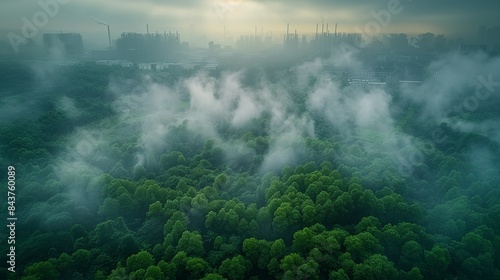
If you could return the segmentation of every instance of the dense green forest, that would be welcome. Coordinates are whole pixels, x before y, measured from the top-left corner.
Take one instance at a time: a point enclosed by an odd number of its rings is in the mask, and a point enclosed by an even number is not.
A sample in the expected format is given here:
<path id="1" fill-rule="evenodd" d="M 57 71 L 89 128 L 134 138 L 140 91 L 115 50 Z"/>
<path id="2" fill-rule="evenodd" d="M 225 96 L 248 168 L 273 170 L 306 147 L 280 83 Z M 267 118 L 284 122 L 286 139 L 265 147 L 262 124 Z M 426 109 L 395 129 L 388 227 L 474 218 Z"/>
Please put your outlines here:
<path id="1" fill-rule="evenodd" d="M 390 79 L 385 86 L 350 85 L 344 76 L 331 75 L 321 62 L 315 61 L 291 68 L 277 69 L 250 67 L 240 70 L 220 70 L 213 71 L 173 69 L 150 71 L 124 67 L 89 64 L 60 66 L 47 63 L 2 64 L 0 71 L 1 97 L 0 141 L 2 180 L 2 217 L 7 217 L 7 166 L 16 167 L 16 273 L 7 271 L 8 233 L 6 227 L 1 231 L 2 279 L 412 279 L 500 279 L 500 133 L 498 129 L 500 89 L 483 86 L 477 107 L 466 102 L 478 91 L 466 78 L 498 79 L 492 71 L 500 67 L 499 59 L 451 56 L 429 66 L 430 71 L 440 71 L 440 79 L 430 75 L 422 84 L 403 86 Z"/>

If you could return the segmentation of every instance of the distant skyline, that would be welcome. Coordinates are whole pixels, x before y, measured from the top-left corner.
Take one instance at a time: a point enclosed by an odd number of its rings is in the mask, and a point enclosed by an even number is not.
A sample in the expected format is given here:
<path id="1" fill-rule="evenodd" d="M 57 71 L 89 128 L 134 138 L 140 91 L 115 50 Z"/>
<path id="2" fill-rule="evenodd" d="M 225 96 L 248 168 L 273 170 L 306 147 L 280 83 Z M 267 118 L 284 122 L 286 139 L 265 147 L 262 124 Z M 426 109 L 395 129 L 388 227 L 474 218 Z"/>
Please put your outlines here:
<path id="1" fill-rule="evenodd" d="M 382 33 L 403 33 L 415 34 L 427 32 L 467 37 L 475 35 L 479 25 L 490 26 L 500 25 L 500 20 L 497 14 L 500 9 L 500 1 L 492 0 L 477 2 L 466 0 L 442 0 L 438 1 L 424 0 L 388 0 L 380 1 L 360 0 L 356 1 L 342 0 L 312 0 L 308 1 L 290 0 L 204 0 L 185 0 L 181 1 L 149 0 L 140 1 L 126 0 L 51 0 L 29 1 L 1 0 L 1 7 L 0 27 L 2 31 L 0 40 L 8 41 L 7 33 L 12 32 L 21 36 L 27 19 L 31 24 L 38 20 L 37 30 L 32 33 L 35 40 L 40 41 L 42 33 L 59 32 L 79 32 L 83 36 L 88 48 L 104 48 L 108 45 L 106 28 L 95 21 L 109 23 L 113 39 L 118 38 L 122 32 L 133 32 L 146 33 L 146 24 L 149 24 L 149 32 L 178 31 L 181 35 L 181 40 L 186 41 L 195 46 L 204 46 L 211 40 L 222 43 L 225 25 L 227 39 L 232 36 L 235 41 L 239 35 L 253 35 L 257 26 L 257 33 L 272 34 L 277 40 L 286 32 L 286 24 L 290 22 L 290 30 L 306 35 L 315 33 L 316 24 L 329 24 L 329 29 L 332 33 L 337 22 L 339 32 L 351 32 L 366 31 L 367 24 L 374 22 L 379 14 L 380 29 L 370 29 Z M 392 8 L 389 19 L 385 17 Z"/>

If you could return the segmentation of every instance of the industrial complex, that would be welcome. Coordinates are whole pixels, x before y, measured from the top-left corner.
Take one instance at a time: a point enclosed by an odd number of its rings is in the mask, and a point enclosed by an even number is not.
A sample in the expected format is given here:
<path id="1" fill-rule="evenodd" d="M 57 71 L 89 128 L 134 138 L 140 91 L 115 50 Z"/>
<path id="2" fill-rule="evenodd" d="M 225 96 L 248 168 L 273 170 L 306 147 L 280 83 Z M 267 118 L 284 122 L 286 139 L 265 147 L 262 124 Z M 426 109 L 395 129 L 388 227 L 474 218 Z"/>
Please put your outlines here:
<path id="1" fill-rule="evenodd" d="M 428 33 L 411 36 L 407 34 L 378 34 L 372 37 L 366 34 L 341 32 L 338 23 L 332 24 L 325 23 L 317 24 L 313 32 L 301 35 L 287 23 L 282 34 L 264 33 L 263 28 L 255 28 L 251 34 L 242 35 L 235 39 L 226 37 L 225 26 L 223 42 L 209 41 L 205 48 L 190 47 L 188 42 L 182 41 L 180 32 L 175 31 L 151 32 L 146 24 L 146 33 L 125 32 L 114 38 L 111 34 L 110 25 L 105 22 L 96 20 L 101 25 L 106 26 L 107 40 L 105 49 L 91 50 L 85 48 L 85 40 L 80 33 L 43 33 L 42 45 L 36 43 L 29 37 L 21 48 L 17 57 L 29 59 L 58 59 L 78 61 L 93 61 L 99 64 L 109 64 L 140 67 L 144 69 L 159 70 L 171 67 L 217 69 L 222 66 L 235 66 L 257 64 L 264 66 L 290 66 L 319 57 L 327 58 L 333 55 L 345 55 L 355 53 L 370 63 L 362 67 L 356 66 L 339 66 L 331 70 L 347 77 L 350 83 L 384 83 L 394 79 L 401 81 L 421 80 L 424 75 L 429 75 L 424 69 L 428 62 L 441 53 L 455 51 L 468 53 L 480 51 L 492 54 L 500 54 L 500 27 L 479 27 L 476 40 L 471 42 Z M 4 49 L 0 54 L 1 59 L 9 59 Z"/>

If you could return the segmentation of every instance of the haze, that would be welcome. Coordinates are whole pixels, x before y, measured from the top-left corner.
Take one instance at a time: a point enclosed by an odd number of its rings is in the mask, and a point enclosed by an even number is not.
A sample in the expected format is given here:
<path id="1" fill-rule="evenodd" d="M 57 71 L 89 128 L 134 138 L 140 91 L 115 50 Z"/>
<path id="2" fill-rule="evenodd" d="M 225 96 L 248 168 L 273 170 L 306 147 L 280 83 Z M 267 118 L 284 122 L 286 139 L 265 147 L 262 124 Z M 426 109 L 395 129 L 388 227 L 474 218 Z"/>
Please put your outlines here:
<path id="1" fill-rule="evenodd" d="M 113 40 L 118 38 L 122 32 L 133 32 L 146 33 L 146 24 L 150 24 L 150 32 L 177 31 L 182 35 L 182 40 L 188 42 L 193 46 L 205 46 L 210 41 L 223 41 L 225 27 L 227 41 L 236 39 L 239 35 L 253 35 L 256 28 L 259 33 L 272 34 L 279 42 L 286 30 L 286 24 L 290 23 L 292 31 L 296 30 L 300 34 L 312 35 L 315 31 L 316 24 L 329 23 L 332 32 L 334 24 L 338 23 L 339 32 L 355 32 L 357 28 L 363 30 L 366 24 L 373 19 L 371 11 L 377 12 L 386 9 L 388 4 L 396 1 L 349 1 L 345 0 L 329 1 L 322 0 L 306 1 L 271 1 L 229 0 L 197 1 L 192 0 L 180 1 L 169 1 L 149 0 L 145 1 L 119 0 L 102 1 L 92 0 L 87 1 L 79 0 L 61 1 L 60 10 L 43 28 L 43 32 L 76 32 L 82 34 L 87 49 L 105 48 L 107 44 L 107 36 L 105 28 L 97 24 L 94 19 L 102 20 L 110 25 Z M 445 34 L 467 38 L 474 36 L 479 25 L 490 26 L 498 24 L 497 13 L 500 7 L 500 2 L 494 0 L 477 2 L 464 0 L 456 1 L 447 0 L 438 2 L 427 0 L 418 1 L 402 0 L 400 4 L 402 11 L 391 18 L 391 24 L 384 28 L 383 33 L 403 33 L 416 34 L 430 32 L 437 34 Z M 23 23 L 23 16 L 31 20 L 36 12 L 41 10 L 38 1 L 28 1 L 2 0 L 1 5 L 1 40 L 8 41 L 6 35 L 10 32 L 20 33 Z M 50 0 L 42 0 L 45 4 Z"/>
<path id="2" fill-rule="evenodd" d="M 498 2 L 405 0 L 363 1 L 270 1 L 214 0 L 206 1 L 58 0 L 2 1 L 0 45 L 0 163 L 0 185 L 5 186 L 0 211 L 7 219 L 0 233 L 0 279 L 203 279 L 207 280 L 272 279 L 500 279 L 500 76 L 500 27 Z"/>

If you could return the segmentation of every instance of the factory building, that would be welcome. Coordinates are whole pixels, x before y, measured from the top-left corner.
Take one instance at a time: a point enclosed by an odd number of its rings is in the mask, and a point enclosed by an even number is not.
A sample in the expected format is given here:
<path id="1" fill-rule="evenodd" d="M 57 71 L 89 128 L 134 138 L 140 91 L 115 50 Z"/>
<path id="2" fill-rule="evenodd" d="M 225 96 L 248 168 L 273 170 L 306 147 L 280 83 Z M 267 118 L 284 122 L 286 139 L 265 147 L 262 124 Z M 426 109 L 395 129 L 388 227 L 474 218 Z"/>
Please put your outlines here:
<path id="1" fill-rule="evenodd" d="M 299 38 L 296 30 L 295 29 L 295 33 L 290 33 L 289 30 L 289 23 L 287 26 L 287 32 L 284 37 L 284 50 L 289 52 L 293 52 L 298 51 L 299 47 Z"/>
<path id="2" fill-rule="evenodd" d="M 181 49 L 180 37 L 178 33 L 165 32 L 162 34 L 157 33 L 153 34 L 123 33 L 121 36 L 116 42 L 116 48 L 119 58 L 133 61 L 142 60 L 167 60 L 173 58 L 177 52 Z"/>
<path id="3" fill-rule="evenodd" d="M 324 55 L 329 55 L 333 49 L 345 44 L 352 46 L 358 46 L 360 42 L 362 42 L 361 34 L 357 33 L 341 33 L 337 31 L 337 24 L 335 24 L 334 31 L 332 34 L 327 23 L 325 28 L 324 22 L 321 27 L 321 32 L 319 29 L 319 24 L 316 25 L 316 30 L 315 35 L 309 44 L 311 51 Z"/>

